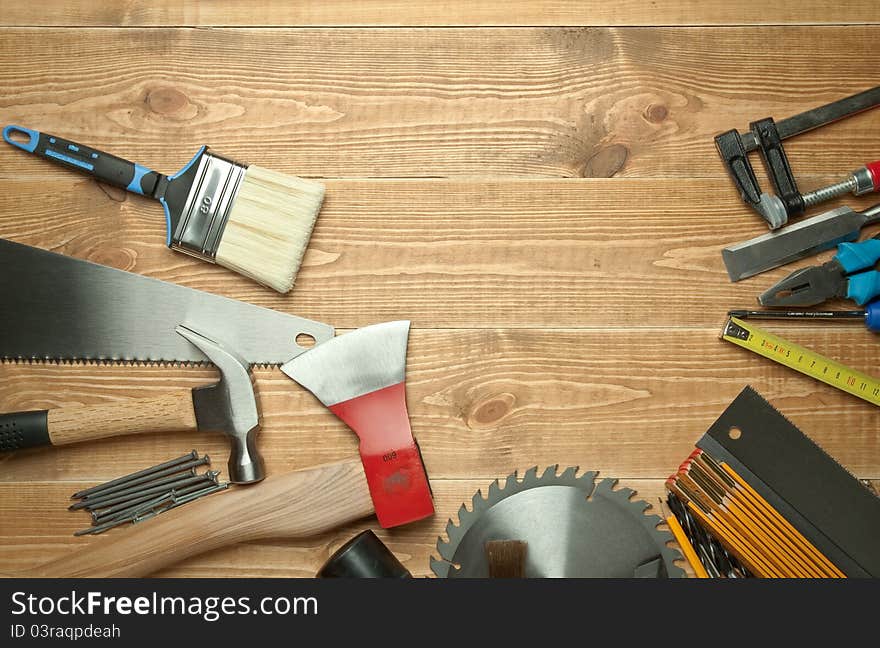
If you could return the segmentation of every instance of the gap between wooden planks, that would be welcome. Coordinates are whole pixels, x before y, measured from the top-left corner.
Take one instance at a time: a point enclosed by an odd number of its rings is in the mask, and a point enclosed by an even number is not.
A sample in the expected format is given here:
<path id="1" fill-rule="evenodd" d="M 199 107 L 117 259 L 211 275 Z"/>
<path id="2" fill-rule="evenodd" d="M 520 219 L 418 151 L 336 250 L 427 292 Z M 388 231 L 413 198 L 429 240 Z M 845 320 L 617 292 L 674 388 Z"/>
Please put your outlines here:
<path id="1" fill-rule="evenodd" d="M 178 169 L 205 143 L 239 160 L 309 177 L 541 176 L 550 177 L 709 177 L 719 180 L 722 203 L 736 205 L 711 139 L 716 133 L 771 115 L 780 119 L 877 85 L 869 62 L 875 58 L 878 26 L 840 27 L 639 28 L 427 29 L 40 29 L 0 28 L 0 120 L 61 135 L 170 173 Z M 841 175 L 874 158 L 880 111 L 872 111 L 810 134 L 786 147 L 795 172 Z M 24 165 L 3 146 L 2 168 L 19 169 Z"/>
<path id="2" fill-rule="evenodd" d="M 734 2 L 715 0 L 667 2 L 645 2 L 641 0 L 511 0 L 447 0 L 443 2 L 413 2 L 409 0 L 384 0 L 365 2 L 346 0 L 328 0 L 291 2 L 287 0 L 252 0 L 246 3 L 235 0 L 213 0 L 205 3 L 198 0 L 165 1 L 133 0 L 102 3 L 91 0 L 44 0 L 37 11 L 27 3 L 10 3 L 0 16 L 1 25 L 87 26 L 268 25 L 423 25 L 428 26 L 461 25 L 645 25 L 835 24 L 877 23 L 876 4 L 869 0 L 848 1 L 844 8 L 831 5 L 825 0 L 768 3 L 757 0 Z"/>
<path id="3" fill-rule="evenodd" d="M 417 330 L 412 333 L 408 356 L 407 397 L 412 424 L 431 478 L 487 478 L 536 464 L 562 463 L 586 466 L 622 478 L 663 478 L 669 475 L 743 387 L 748 383 L 841 463 L 861 478 L 880 478 L 880 447 L 874 406 L 720 340 L 717 329 L 691 331 L 683 337 L 658 327 L 635 334 L 628 330 Z M 0 411 L 31 409 L 154 396 L 172 387 L 191 387 L 212 381 L 213 370 L 134 366 L 2 364 L 0 370 Z M 229 444 L 222 435 L 195 432 L 129 436 L 55 449 L 20 452 L 3 457 L 1 481 L 109 479 L 197 448 L 212 455 L 216 467 L 225 468 Z M 311 396 L 275 368 L 254 371 L 264 416 L 259 442 L 270 474 L 342 459 L 357 453 L 356 437 Z M 876 356 L 876 341 L 865 334 L 858 346 L 841 329 L 809 329 L 815 348 L 868 372 Z"/>
<path id="4" fill-rule="evenodd" d="M 476 181 L 411 180 L 349 180 L 328 182 L 327 196 L 292 294 L 283 297 L 229 271 L 166 249 L 162 208 L 153 201 L 98 184 L 66 170 L 45 165 L 28 168 L 28 173 L 44 170 L 46 176 L 0 177 L 0 236 L 34 246 L 348 328 L 401 318 L 412 319 L 416 328 L 570 328 L 719 327 L 728 309 L 751 307 L 759 293 L 797 267 L 826 261 L 830 252 L 734 284 L 729 281 L 721 259 L 721 248 L 768 231 L 760 217 L 738 203 L 731 187 L 712 180 L 643 179 Z M 875 338 L 861 327 L 827 323 L 823 327 L 851 333 L 854 344 Z M 859 209 L 872 204 L 870 196 L 846 201 Z"/>

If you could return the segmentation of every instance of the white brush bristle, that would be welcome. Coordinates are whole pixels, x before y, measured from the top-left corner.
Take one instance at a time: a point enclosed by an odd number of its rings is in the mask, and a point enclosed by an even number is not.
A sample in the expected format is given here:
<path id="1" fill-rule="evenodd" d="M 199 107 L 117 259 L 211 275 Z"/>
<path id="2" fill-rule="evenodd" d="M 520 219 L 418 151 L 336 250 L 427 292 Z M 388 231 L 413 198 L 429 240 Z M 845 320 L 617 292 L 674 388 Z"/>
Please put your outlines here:
<path id="1" fill-rule="evenodd" d="M 292 288 L 324 197 L 325 187 L 320 183 L 249 165 L 239 188 L 216 253 L 216 263 L 250 278 L 281 293 L 287 293 Z"/>

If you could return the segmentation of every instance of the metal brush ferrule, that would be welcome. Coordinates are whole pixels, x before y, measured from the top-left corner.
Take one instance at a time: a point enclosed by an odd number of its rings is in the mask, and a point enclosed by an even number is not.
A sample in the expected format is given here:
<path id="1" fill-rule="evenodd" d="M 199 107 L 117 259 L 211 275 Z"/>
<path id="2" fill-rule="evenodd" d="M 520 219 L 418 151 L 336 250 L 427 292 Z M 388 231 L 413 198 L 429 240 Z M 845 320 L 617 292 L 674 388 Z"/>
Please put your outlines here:
<path id="1" fill-rule="evenodd" d="M 219 244 L 238 191 L 245 174 L 247 166 L 205 150 L 198 164 L 197 170 L 179 221 L 172 237 L 171 247 L 175 249 L 210 262 L 214 262 Z"/>

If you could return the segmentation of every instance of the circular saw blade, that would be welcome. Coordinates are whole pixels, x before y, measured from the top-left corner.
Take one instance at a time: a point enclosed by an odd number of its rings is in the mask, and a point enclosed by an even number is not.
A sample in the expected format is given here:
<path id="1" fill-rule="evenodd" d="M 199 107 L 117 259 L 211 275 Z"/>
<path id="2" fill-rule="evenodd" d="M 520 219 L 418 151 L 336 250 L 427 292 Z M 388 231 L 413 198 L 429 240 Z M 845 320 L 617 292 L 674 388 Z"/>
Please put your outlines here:
<path id="1" fill-rule="evenodd" d="M 431 569 L 440 578 L 486 578 L 489 574 L 485 543 L 494 540 L 517 540 L 527 543 L 525 577 L 552 577 L 683 577 L 686 573 L 673 562 L 681 557 L 678 550 L 666 546 L 673 538 L 670 532 L 656 528 L 662 521 L 658 515 L 644 515 L 649 503 L 629 498 L 635 493 L 629 488 L 614 489 L 617 479 L 604 479 L 596 484 L 596 472 L 587 472 L 579 476 L 574 466 L 559 473 L 558 466 L 548 467 L 539 477 L 537 467 L 528 470 L 520 479 L 516 472 L 491 484 L 485 497 L 480 490 L 473 496 L 470 511 L 463 503 L 458 514 L 458 525 L 450 519 L 446 528 L 447 540 L 438 538 L 437 547 L 440 558 L 431 557 Z"/>

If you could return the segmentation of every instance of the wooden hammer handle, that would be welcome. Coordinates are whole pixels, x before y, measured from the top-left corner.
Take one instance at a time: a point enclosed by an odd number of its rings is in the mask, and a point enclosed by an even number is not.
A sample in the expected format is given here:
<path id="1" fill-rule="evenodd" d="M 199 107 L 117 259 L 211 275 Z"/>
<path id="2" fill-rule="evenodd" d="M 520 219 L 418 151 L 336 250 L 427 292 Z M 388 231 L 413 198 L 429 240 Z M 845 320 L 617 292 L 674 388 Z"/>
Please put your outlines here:
<path id="1" fill-rule="evenodd" d="M 163 432 L 197 430 L 191 389 L 178 389 L 161 396 L 144 399 L 134 399 L 90 405 L 71 406 L 47 411 L 48 429 L 52 445 L 64 445 L 88 440 L 147 432 Z"/>
<path id="2" fill-rule="evenodd" d="M 101 438 L 148 432 L 186 431 L 197 429 L 191 389 L 178 389 L 160 396 L 144 399 L 132 399 L 89 405 L 78 405 L 48 410 L 12 413 L 0 415 L 0 452 L 44 445 L 63 445 Z"/>
<path id="3" fill-rule="evenodd" d="M 105 536 L 79 550 L 15 576 L 40 577 L 141 577 L 195 555 L 221 547 L 263 538 L 298 538 L 309 537 L 372 514 L 373 506 L 360 458 L 353 459 L 269 477 L 257 485 L 233 487 L 230 491 L 215 494 L 180 507 L 129 528 L 108 531 Z"/>

